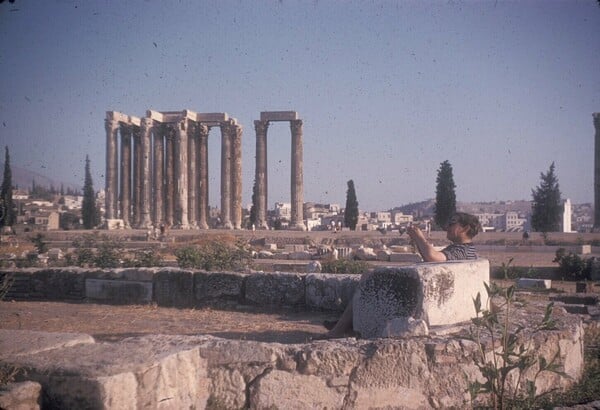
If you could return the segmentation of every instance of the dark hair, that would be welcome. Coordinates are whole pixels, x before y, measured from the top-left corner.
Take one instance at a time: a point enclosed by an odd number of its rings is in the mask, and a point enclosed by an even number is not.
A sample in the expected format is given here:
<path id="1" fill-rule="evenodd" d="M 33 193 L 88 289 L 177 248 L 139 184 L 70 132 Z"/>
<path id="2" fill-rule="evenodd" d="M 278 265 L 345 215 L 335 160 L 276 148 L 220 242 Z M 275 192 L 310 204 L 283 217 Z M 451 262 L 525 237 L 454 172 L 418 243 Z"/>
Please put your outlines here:
<path id="1" fill-rule="evenodd" d="M 471 238 L 475 237 L 482 229 L 481 225 L 477 217 L 471 214 L 466 213 L 462 212 L 456 212 L 451 219 L 458 223 L 464 227 L 468 227 L 467 235 Z"/>

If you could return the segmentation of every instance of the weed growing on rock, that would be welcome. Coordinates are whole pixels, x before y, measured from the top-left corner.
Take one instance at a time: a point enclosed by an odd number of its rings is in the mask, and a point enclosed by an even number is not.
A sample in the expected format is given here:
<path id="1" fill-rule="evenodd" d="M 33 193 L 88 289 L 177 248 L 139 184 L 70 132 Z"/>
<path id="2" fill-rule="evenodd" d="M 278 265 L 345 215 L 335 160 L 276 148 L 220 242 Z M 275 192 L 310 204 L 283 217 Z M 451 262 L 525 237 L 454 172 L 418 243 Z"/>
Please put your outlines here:
<path id="1" fill-rule="evenodd" d="M 592 263 L 592 258 L 585 258 L 572 252 L 568 252 L 563 248 L 556 249 L 555 257 L 553 261 L 554 262 L 559 264 L 559 271 L 563 277 L 568 280 L 587 280 L 591 279 Z"/>
<path id="2" fill-rule="evenodd" d="M 549 371 L 568 377 L 556 362 L 560 354 L 560 350 L 549 360 L 541 355 L 537 355 L 532 343 L 534 334 L 543 330 L 550 330 L 556 327 L 552 317 L 553 303 L 547 304 L 544 316 L 540 322 L 527 329 L 528 337 L 525 333 L 525 327 L 520 324 L 516 325 L 511 322 L 515 287 L 501 288 L 495 284 L 485 285 L 489 301 L 500 300 L 499 305 L 483 310 L 480 293 L 474 300 L 476 317 L 472 319 L 469 338 L 477 344 L 478 350 L 474 361 L 485 381 L 482 383 L 477 380 L 467 383 L 472 402 L 481 394 L 489 395 L 493 409 L 522 408 L 533 408 L 538 401 L 549 392 L 538 394 L 535 384 L 536 379 L 542 372 Z M 526 373 L 534 376 L 526 379 Z"/>

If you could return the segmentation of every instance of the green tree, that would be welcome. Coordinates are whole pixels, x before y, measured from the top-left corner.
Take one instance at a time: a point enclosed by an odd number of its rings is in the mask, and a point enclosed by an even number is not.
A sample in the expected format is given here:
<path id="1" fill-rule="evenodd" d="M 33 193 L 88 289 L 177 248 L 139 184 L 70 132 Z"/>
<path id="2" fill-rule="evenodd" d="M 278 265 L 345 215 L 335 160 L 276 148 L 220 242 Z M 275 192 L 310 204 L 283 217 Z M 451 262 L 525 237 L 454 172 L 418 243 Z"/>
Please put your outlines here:
<path id="1" fill-rule="evenodd" d="M 5 153 L 4 170 L 3 181 L 0 190 L 0 226 L 12 226 L 15 221 L 15 213 L 12 192 L 13 194 L 12 181 L 12 174 L 10 166 L 10 157 L 8 147 L 5 145 Z"/>
<path id="2" fill-rule="evenodd" d="M 249 222 L 249 228 L 250 228 L 254 225 L 256 228 L 257 220 L 257 213 L 256 213 L 258 198 L 258 192 L 256 183 L 256 179 L 253 184 L 252 197 L 252 204 L 250 210 L 248 224 Z"/>
<path id="3" fill-rule="evenodd" d="M 559 231 L 562 211 L 561 198 L 561 193 L 559 188 L 558 179 L 555 173 L 555 165 L 553 161 L 547 173 L 541 173 L 540 176 L 541 181 L 539 186 L 532 190 L 532 198 L 533 196 L 531 225 L 534 230 L 545 233 Z"/>
<path id="4" fill-rule="evenodd" d="M 436 182 L 436 192 L 435 215 L 434 220 L 437 225 L 441 227 L 445 227 L 449 220 L 456 211 L 456 197 L 455 190 L 456 186 L 454 182 L 452 166 L 447 159 L 443 162 L 442 162 L 438 171 Z"/>
<path id="5" fill-rule="evenodd" d="M 346 204 L 344 214 L 344 222 L 345 226 L 350 228 L 351 230 L 355 230 L 358 222 L 358 215 L 359 211 L 357 199 L 353 180 L 349 180 L 347 183 L 348 188 L 347 191 Z"/>
<path id="6" fill-rule="evenodd" d="M 83 190 L 82 211 L 82 220 L 84 229 L 91 229 L 98 224 L 98 214 L 95 202 L 95 194 L 90 169 L 90 161 L 88 156 L 86 154 L 85 173 Z"/>

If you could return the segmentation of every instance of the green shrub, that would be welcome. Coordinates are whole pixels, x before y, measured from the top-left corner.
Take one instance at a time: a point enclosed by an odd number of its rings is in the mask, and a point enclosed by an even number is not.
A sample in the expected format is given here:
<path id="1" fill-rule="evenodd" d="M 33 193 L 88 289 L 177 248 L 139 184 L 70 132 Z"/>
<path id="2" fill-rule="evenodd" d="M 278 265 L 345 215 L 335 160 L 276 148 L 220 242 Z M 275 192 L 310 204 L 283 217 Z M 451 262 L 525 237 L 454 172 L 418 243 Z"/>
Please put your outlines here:
<path id="1" fill-rule="evenodd" d="M 360 274 L 368 271 L 371 267 L 367 262 L 363 261 L 344 259 L 340 259 L 323 262 L 321 271 L 324 273 L 351 274 Z"/>
<path id="2" fill-rule="evenodd" d="M 123 262 L 123 266 L 128 267 L 151 267 L 162 266 L 163 256 L 152 249 L 141 249 L 134 252 L 133 258 L 124 258 Z"/>
<path id="3" fill-rule="evenodd" d="M 587 280 L 591 279 L 592 262 L 592 258 L 584 258 L 572 252 L 568 252 L 563 248 L 558 248 L 555 254 L 555 259 L 552 261 L 559 264 L 559 271 L 562 275 L 564 279 L 571 280 Z"/>
<path id="4" fill-rule="evenodd" d="M 252 259 L 251 253 L 242 242 L 238 242 L 233 245 L 219 241 L 212 241 L 200 245 L 190 246 L 178 249 L 174 252 L 179 267 L 201 269 L 209 271 L 212 270 L 242 270 L 250 266 Z"/>

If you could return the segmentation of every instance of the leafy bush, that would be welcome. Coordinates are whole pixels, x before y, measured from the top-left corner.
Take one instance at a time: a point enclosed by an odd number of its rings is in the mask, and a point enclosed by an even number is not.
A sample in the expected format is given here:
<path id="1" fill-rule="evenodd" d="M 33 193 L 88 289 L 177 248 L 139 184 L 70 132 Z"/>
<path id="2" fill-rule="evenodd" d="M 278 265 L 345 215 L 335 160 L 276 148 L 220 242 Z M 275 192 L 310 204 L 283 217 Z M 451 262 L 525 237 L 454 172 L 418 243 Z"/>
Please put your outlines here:
<path id="1" fill-rule="evenodd" d="M 186 268 L 193 268 L 207 270 L 242 270 L 246 268 L 250 265 L 252 258 L 251 253 L 242 242 L 237 242 L 233 245 L 220 241 L 211 241 L 200 245 L 184 247 L 176 250 L 175 254 L 179 267 Z"/>
<path id="2" fill-rule="evenodd" d="M 513 325 L 511 321 L 515 287 L 502 288 L 494 284 L 490 286 L 484 284 L 490 301 L 494 298 L 502 300 L 497 309 L 482 309 L 480 293 L 474 300 L 476 316 L 472 321 L 469 338 L 477 344 L 478 352 L 474 357 L 474 361 L 485 381 L 482 383 L 477 380 L 469 382 L 468 389 L 472 402 L 481 394 L 490 395 L 493 409 L 522 408 L 535 408 L 540 399 L 548 393 L 537 394 L 535 382 L 540 373 L 547 371 L 568 377 L 556 362 L 560 355 L 560 349 L 549 359 L 538 353 L 531 343 L 533 334 L 542 330 L 551 330 L 556 328 L 554 320 L 552 319 L 553 303 L 547 305 L 543 319 L 537 324 L 532 325 L 529 339 L 525 341 L 524 332 L 525 328 L 520 325 Z M 525 380 L 524 376 L 527 371 L 536 368 L 533 379 Z"/>
<path id="3" fill-rule="evenodd" d="M 141 249 L 134 252 L 133 258 L 125 258 L 122 264 L 126 267 L 151 267 L 162 266 L 163 256 L 152 249 Z"/>
<path id="4" fill-rule="evenodd" d="M 559 271 L 566 280 L 587 280 L 591 279 L 592 262 L 592 258 L 584 258 L 572 252 L 568 252 L 563 248 L 558 248 L 555 254 L 555 259 L 552 261 L 559 264 Z"/>
<path id="5" fill-rule="evenodd" d="M 370 269 L 370 265 L 365 261 L 342 259 L 327 261 L 322 264 L 322 272 L 325 273 L 350 274 L 360 274 L 365 272 Z"/>

